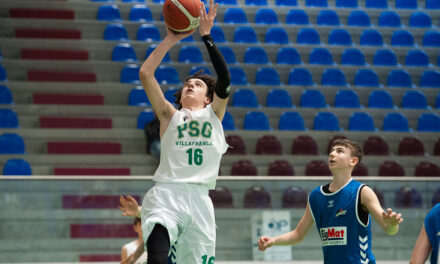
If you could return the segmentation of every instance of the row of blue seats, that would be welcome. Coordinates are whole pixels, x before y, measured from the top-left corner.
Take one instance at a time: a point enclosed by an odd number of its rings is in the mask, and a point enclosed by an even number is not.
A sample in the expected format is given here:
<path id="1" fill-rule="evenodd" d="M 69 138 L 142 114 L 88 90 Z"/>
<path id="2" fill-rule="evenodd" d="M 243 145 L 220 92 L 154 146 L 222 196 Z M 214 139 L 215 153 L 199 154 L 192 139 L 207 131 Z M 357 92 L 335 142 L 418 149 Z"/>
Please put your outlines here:
<path id="1" fill-rule="evenodd" d="M 253 84 L 260 85 L 280 86 L 284 83 L 280 81 L 280 76 L 275 68 L 267 67 L 259 67 L 256 72 Z M 313 80 L 312 74 L 306 68 L 292 68 L 287 78 L 287 85 L 311 86 L 316 85 Z M 340 68 L 329 68 L 324 71 L 321 76 L 321 85 L 330 86 L 348 86 L 351 85 L 347 83 L 345 74 Z M 396 69 L 389 71 L 386 85 L 392 87 L 406 87 L 410 88 L 415 86 L 412 81 L 411 75 L 405 70 Z M 376 72 L 371 69 L 358 69 L 355 75 L 353 85 L 358 86 L 377 87 L 381 86 Z M 159 83 L 164 84 L 181 84 L 177 70 L 172 66 L 161 65 L 156 69 L 155 76 Z M 139 83 L 139 73 L 140 67 L 135 64 L 128 64 L 121 70 L 120 79 L 121 83 Z M 426 70 L 421 74 L 419 85 L 421 87 L 440 87 L 440 71 Z M 231 75 L 231 85 L 249 85 L 247 77 L 243 69 L 238 66 L 229 67 Z M 190 70 L 189 75 L 202 69 L 209 71 L 207 67 L 199 67 L 195 66 Z"/>
<path id="2" fill-rule="evenodd" d="M 431 30 L 425 32 L 420 43 L 416 42 L 412 33 L 406 30 L 398 30 L 394 31 L 390 39 L 390 43 L 384 43 L 382 35 L 378 30 L 372 29 L 366 29 L 361 32 L 359 39 L 359 46 L 385 46 L 389 45 L 399 47 L 399 46 L 412 47 L 420 45 L 427 47 L 440 47 L 440 32 Z M 264 42 L 270 44 L 278 44 L 287 45 L 295 42 L 289 40 L 289 36 L 285 28 L 279 27 L 269 27 L 265 33 Z M 330 29 L 327 42 L 330 45 L 352 46 L 356 44 L 352 40 L 350 32 L 345 29 Z M 235 28 L 233 36 L 233 42 L 238 43 L 247 43 L 254 44 L 260 42 L 253 27 L 246 26 Z M 139 26 L 136 37 L 136 41 L 157 42 L 161 41 L 160 32 L 156 26 L 151 24 L 143 24 Z M 323 44 L 319 32 L 313 28 L 303 28 L 298 31 L 296 38 L 296 43 L 306 45 L 316 45 Z M 130 40 L 126 29 L 123 24 L 108 24 L 104 31 L 104 40 L 115 41 L 128 41 Z M 218 43 L 223 43 L 228 42 L 221 27 L 215 27 L 211 32 L 214 40 Z M 192 35 L 181 41 L 184 42 L 193 42 L 194 39 Z"/>
<path id="3" fill-rule="evenodd" d="M 409 125 L 408 120 L 404 114 L 399 112 L 392 112 L 385 115 L 382 125 L 382 130 L 388 132 L 411 132 L 415 131 Z M 262 111 L 249 111 L 245 116 L 243 122 L 243 130 L 264 130 L 268 131 L 272 130 L 268 116 Z M 342 131 L 338 117 L 333 112 L 319 112 L 314 116 L 313 130 L 324 131 Z M 378 131 L 370 114 L 366 112 L 354 112 L 350 117 L 347 126 L 349 131 Z M 302 131 L 307 130 L 303 118 L 299 112 L 283 112 L 280 116 L 277 130 L 298 130 Z M 436 113 L 422 113 L 418 120 L 417 131 L 422 132 L 440 132 L 440 116 Z M 154 119 L 154 113 L 150 110 L 145 110 L 138 115 L 137 124 L 137 129 L 143 129 L 147 123 Z M 234 118 L 228 111 L 222 122 L 224 130 L 236 130 Z"/>
<path id="4" fill-rule="evenodd" d="M 394 0 L 395 8 L 400 9 L 418 9 L 423 7 L 418 5 L 418 0 Z M 391 8 L 388 4 L 388 0 L 365 0 L 364 8 L 385 9 Z M 342 8 L 359 8 L 358 0 L 335 0 L 335 7 Z M 305 6 L 310 7 L 328 7 L 328 0 L 305 0 L 304 2 Z M 275 0 L 274 4 L 278 6 L 297 6 L 299 1 L 295 0 Z M 267 0 L 244 0 L 244 5 L 259 6 L 266 6 L 269 4 Z M 436 0 L 425 0 L 425 9 L 440 9 L 440 3 Z M 239 5 L 239 0 L 218 0 L 215 2 L 224 5 Z M 144 3 L 148 1 L 144 0 L 122 0 L 122 2 L 129 3 Z M 112 3 L 116 0 L 90 0 L 96 2 L 110 2 Z M 152 3 L 160 4 L 165 2 L 165 0 L 152 0 Z M 207 4 L 207 0 L 200 0 Z"/>
<path id="5" fill-rule="evenodd" d="M 240 107 L 257 108 L 261 106 L 254 90 L 241 88 L 236 90 L 231 96 L 232 100 L 231 105 L 235 107 Z M 294 108 L 290 94 L 285 89 L 272 89 L 267 93 L 265 107 L 286 108 Z M 325 96 L 320 90 L 314 89 L 307 89 L 302 92 L 300 99 L 300 103 L 299 107 L 324 108 L 329 107 Z M 401 108 L 408 109 L 424 109 L 429 110 L 433 108 L 428 105 L 426 97 L 421 91 L 410 91 L 404 93 L 401 102 Z M 394 104 L 391 94 L 385 90 L 373 90 L 368 97 L 368 108 L 374 108 L 395 109 L 399 108 Z M 347 90 L 343 89 L 338 91 L 334 98 L 334 107 L 355 108 L 362 108 L 358 94 L 353 90 Z M 150 107 L 151 105 L 143 87 L 137 86 L 130 91 L 127 104 L 135 106 Z M 176 102 L 174 94 L 179 90 L 175 88 L 169 88 L 164 94 L 166 99 L 172 103 Z M 436 97 L 435 108 L 440 109 L 440 93 Z"/>
<path id="6" fill-rule="evenodd" d="M 248 64 L 271 64 L 267 53 L 264 48 L 256 46 L 251 46 L 245 49 L 241 62 Z M 273 63 L 280 64 L 290 64 L 292 65 L 304 63 L 299 52 L 294 47 L 282 47 L 277 50 L 276 59 Z M 185 45 L 179 50 L 177 62 L 188 63 L 205 63 L 202 52 L 198 46 Z M 112 61 L 118 61 L 133 62 L 138 61 L 136 53 L 133 47 L 128 43 L 119 43 L 113 48 L 112 55 Z M 326 48 L 314 48 L 309 52 L 308 61 L 309 64 L 333 65 L 337 63 L 333 58 L 331 51 Z M 430 63 L 428 54 L 424 51 L 420 49 L 408 50 L 405 60 L 405 66 L 414 66 L 427 67 L 432 66 L 435 62 Z M 359 49 L 349 48 L 344 50 L 340 57 L 340 64 L 345 65 L 357 65 L 362 66 L 367 65 L 364 53 Z M 377 66 L 400 66 L 393 50 L 389 49 L 378 49 L 373 56 L 372 65 Z M 228 64 L 233 64 L 237 63 L 235 52 L 231 47 L 221 45 L 219 48 Z M 145 56 L 142 60 L 147 58 L 156 47 L 158 45 L 152 44 L 147 50 Z M 172 62 L 168 52 L 162 61 L 164 63 Z M 440 54 L 436 61 L 440 67 Z"/>
<path id="7" fill-rule="evenodd" d="M 350 13 L 345 24 L 349 26 L 354 26 L 369 27 L 377 24 L 372 23 L 369 15 L 366 11 L 360 10 L 355 10 Z M 153 16 L 151 10 L 145 5 L 135 5 L 130 9 L 129 18 L 130 21 L 146 22 L 153 22 Z M 249 21 L 246 12 L 241 8 L 235 7 L 224 10 L 223 23 L 248 23 Z M 255 13 L 254 20 L 255 24 L 279 24 L 280 22 L 274 9 L 266 8 L 261 8 Z M 309 16 L 304 9 L 291 9 L 286 15 L 284 24 L 306 25 L 310 25 Z M 402 27 L 400 15 L 394 11 L 383 11 L 378 17 L 377 25 L 381 27 Z M 316 25 L 321 25 L 326 26 L 330 25 L 337 26 L 342 24 L 337 12 L 333 10 L 321 10 L 316 17 Z M 414 11 L 409 18 L 408 26 L 417 28 L 424 27 L 431 27 L 433 24 L 431 16 L 427 13 L 422 11 Z M 112 21 L 117 21 L 122 19 L 118 8 L 115 4 L 110 6 L 101 6 L 98 11 L 97 16 L 97 20 Z M 160 20 L 163 21 L 162 15 Z"/>

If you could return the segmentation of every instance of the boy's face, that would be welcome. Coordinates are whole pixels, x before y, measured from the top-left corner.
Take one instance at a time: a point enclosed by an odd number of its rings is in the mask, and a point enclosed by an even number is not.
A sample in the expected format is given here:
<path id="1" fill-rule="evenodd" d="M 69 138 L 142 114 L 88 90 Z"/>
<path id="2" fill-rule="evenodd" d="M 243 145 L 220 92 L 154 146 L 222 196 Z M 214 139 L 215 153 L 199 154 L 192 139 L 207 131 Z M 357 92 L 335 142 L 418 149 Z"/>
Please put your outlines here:
<path id="1" fill-rule="evenodd" d="M 357 164 L 358 160 L 358 158 L 356 157 L 352 157 L 351 149 L 347 147 L 340 145 L 334 145 L 330 151 L 329 158 L 329 166 L 330 170 L 353 167 Z"/>
<path id="2" fill-rule="evenodd" d="M 206 84 L 203 80 L 195 78 L 194 79 L 190 79 L 185 83 L 183 87 L 182 92 L 181 102 L 184 100 L 194 100 L 198 102 L 202 102 L 206 105 L 210 103 L 210 99 L 206 96 L 208 88 Z"/>

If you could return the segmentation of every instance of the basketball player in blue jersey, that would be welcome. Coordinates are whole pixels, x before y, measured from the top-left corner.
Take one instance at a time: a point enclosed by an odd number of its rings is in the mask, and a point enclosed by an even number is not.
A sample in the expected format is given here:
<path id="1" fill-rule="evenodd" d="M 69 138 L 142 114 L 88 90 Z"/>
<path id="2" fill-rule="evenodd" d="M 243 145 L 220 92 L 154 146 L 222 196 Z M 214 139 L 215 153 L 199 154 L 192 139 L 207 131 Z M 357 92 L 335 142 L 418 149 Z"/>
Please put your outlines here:
<path id="1" fill-rule="evenodd" d="M 177 254 L 176 263 L 181 264 L 213 264 L 215 259 L 216 230 L 213 205 L 208 193 L 210 189 L 214 189 L 218 175 L 220 161 L 228 146 L 225 139 L 221 122 L 225 113 L 229 94 L 230 74 L 222 54 L 216 46 L 210 35 L 218 5 L 211 0 L 208 14 L 202 1 L 199 32 L 206 47 L 217 75 L 217 80 L 207 75 L 197 73 L 186 78 L 182 88 L 176 94 L 177 109 L 166 100 L 154 74 L 166 54 L 177 42 L 193 33 L 179 34 L 167 29 L 167 35 L 146 60 L 140 70 L 140 80 L 160 121 L 161 151 L 159 166 L 154 175 L 155 185 L 146 193 L 140 210 L 142 221 L 144 244 L 148 254 L 148 264 L 166 264 L 170 246 L 177 242 Z M 121 210 L 128 212 L 121 197 Z M 137 204 L 131 204 L 134 212 L 137 208 Z"/>
<path id="2" fill-rule="evenodd" d="M 315 188 L 310 194 L 304 215 L 294 230 L 276 237 L 263 236 L 259 238 L 258 245 L 260 250 L 264 250 L 272 246 L 283 245 L 292 245 L 301 242 L 315 222 L 321 238 L 324 260 L 324 264 L 342 264 L 375 263 L 375 258 L 371 250 L 371 229 L 370 214 L 376 221 L 389 235 L 397 234 L 399 225 L 403 220 L 400 215 L 389 209 L 385 212 L 381 207 L 377 197 L 371 188 L 352 179 L 351 172 L 360 162 L 362 158 L 362 150 L 358 144 L 347 139 L 337 139 L 332 142 L 329 157 L 329 167 L 333 175 L 332 183 Z"/>
<path id="3" fill-rule="evenodd" d="M 424 223 L 417 240 L 411 257 L 410 264 L 424 264 L 428 258 L 431 252 L 430 264 L 440 264 L 440 259 L 439 255 L 440 247 L 440 203 L 438 203 L 430 211 L 425 218 Z"/>

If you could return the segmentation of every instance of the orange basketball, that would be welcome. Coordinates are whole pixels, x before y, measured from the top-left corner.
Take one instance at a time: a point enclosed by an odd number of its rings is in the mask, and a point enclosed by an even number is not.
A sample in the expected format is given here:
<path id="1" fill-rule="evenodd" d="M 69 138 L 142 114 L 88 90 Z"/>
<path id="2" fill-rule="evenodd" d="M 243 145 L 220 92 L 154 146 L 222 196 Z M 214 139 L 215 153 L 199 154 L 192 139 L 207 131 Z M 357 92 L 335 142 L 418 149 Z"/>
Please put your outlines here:
<path id="1" fill-rule="evenodd" d="M 167 26 L 171 29 L 177 32 L 187 32 L 192 30 L 198 27 L 200 23 L 200 16 L 201 0 L 166 0 L 163 6 L 163 14 L 164 20 Z"/>

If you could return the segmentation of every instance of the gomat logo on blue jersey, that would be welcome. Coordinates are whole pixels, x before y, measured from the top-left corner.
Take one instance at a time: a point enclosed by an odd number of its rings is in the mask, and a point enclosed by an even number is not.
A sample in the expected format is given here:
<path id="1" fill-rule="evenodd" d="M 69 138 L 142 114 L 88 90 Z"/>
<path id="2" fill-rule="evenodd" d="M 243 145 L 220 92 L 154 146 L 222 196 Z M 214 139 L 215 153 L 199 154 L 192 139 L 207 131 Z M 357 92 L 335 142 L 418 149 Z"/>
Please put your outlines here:
<path id="1" fill-rule="evenodd" d="M 323 246 L 346 245 L 347 243 L 347 231 L 346 227 L 328 227 L 326 228 L 322 228 L 321 227 L 320 232 L 322 243 Z"/>

